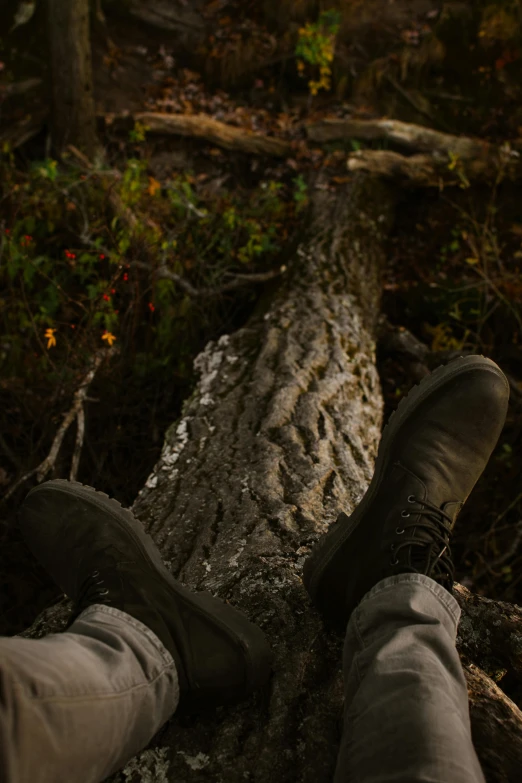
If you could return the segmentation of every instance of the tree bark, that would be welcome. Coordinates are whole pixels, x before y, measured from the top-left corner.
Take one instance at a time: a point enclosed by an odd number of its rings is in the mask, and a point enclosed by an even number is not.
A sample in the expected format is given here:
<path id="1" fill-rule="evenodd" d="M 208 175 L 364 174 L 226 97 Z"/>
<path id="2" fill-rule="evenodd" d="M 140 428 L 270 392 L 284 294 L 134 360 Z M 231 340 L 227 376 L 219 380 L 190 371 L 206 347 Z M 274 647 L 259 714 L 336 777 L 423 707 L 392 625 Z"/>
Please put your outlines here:
<path id="1" fill-rule="evenodd" d="M 237 606 L 263 628 L 275 653 L 274 674 L 268 686 L 245 703 L 197 717 L 173 718 L 125 770 L 125 780 L 147 781 L 199 781 L 319 783 L 332 780 L 341 735 L 343 698 L 342 637 L 326 632 L 301 580 L 303 561 L 341 509 L 349 514 L 361 499 L 371 479 L 382 422 L 382 398 L 375 360 L 384 242 L 393 221 L 395 190 L 359 172 L 343 189 L 334 193 L 317 180 L 308 232 L 290 252 L 288 275 L 270 284 L 245 327 L 208 344 L 194 362 L 201 376 L 179 419 L 167 430 L 161 457 L 131 508 L 157 543 L 171 572 L 191 589 L 205 590 Z M 520 609 L 481 599 L 457 585 L 456 595 L 464 611 L 459 637 L 469 689 L 473 732 L 489 783 L 515 781 L 522 762 L 522 714 L 493 681 L 495 667 L 504 665 L 518 676 L 522 657 L 522 619 Z M 23 635 L 38 636 L 64 627 L 67 605 L 62 603 Z M 490 624 L 487 645 L 483 629 L 494 611 L 499 625 Z M 112 779 L 123 783 L 122 773 Z"/>
<path id="2" fill-rule="evenodd" d="M 48 24 L 52 88 L 52 113 L 51 120 L 53 145 L 59 156 L 69 143 L 74 145 L 90 158 L 94 156 L 96 149 L 96 121 L 93 91 L 92 60 L 89 21 L 89 0 L 48 0 Z"/>

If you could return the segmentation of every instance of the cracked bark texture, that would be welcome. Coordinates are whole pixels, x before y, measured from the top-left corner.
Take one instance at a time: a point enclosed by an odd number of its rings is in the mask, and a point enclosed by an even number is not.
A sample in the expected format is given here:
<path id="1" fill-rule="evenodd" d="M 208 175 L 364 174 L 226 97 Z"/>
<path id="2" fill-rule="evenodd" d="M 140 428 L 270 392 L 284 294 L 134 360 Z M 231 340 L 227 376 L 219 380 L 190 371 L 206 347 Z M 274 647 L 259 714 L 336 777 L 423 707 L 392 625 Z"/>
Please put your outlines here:
<path id="1" fill-rule="evenodd" d="M 174 574 L 191 588 L 204 589 L 244 610 L 266 633 L 275 654 L 274 675 L 268 689 L 237 708 L 224 710 L 216 717 L 173 723 L 164 737 L 173 751 L 168 780 L 257 781 L 328 781 L 333 774 L 340 735 L 343 696 L 341 662 L 342 639 L 326 635 L 301 581 L 302 565 L 313 544 L 342 509 L 351 509 L 359 501 L 371 478 L 382 421 L 382 398 L 375 363 L 375 334 L 379 308 L 382 247 L 392 220 L 392 202 L 383 187 L 361 178 L 339 195 L 317 189 L 311 231 L 296 250 L 287 279 L 262 301 L 246 327 L 207 346 L 194 363 L 201 375 L 199 386 L 183 408 L 183 417 L 167 431 L 162 456 L 132 508 L 156 541 Z"/>
<path id="2" fill-rule="evenodd" d="M 332 780 L 342 728 L 343 685 L 341 663 L 343 638 L 326 632 L 303 587 L 302 565 L 314 543 L 342 509 L 349 514 L 363 495 L 371 479 L 382 422 L 382 397 L 375 362 L 375 343 L 380 300 L 380 274 L 385 240 L 393 221 L 394 193 L 385 185 L 358 173 L 349 184 L 332 194 L 317 180 L 308 229 L 292 254 L 287 278 L 270 284 L 245 327 L 208 344 L 194 362 L 201 376 L 179 419 L 166 432 L 162 454 L 131 509 L 154 539 L 172 573 L 191 589 L 206 590 L 240 608 L 265 631 L 275 655 L 273 678 L 267 687 L 242 704 L 202 716 L 173 717 L 146 748 L 110 780 L 114 783 L 187 782 L 325 783 Z M 522 758 L 521 712 L 490 678 L 502 664 L 519 675 L 522 657 L 520 609 L 479 598 L 458 585 L 455 593 L 464 611 L 459 640 L 469 687 L 473 731 L 489 783 L 515 780 L 516 761 Z M 43 614 L 24 635 L 36 637 L 64 628 L 68 603 L 63 603 Z M 498 626 L 487 619 L 506 607 Z M 509 755 L 501 750 L 509 742 Z"/>

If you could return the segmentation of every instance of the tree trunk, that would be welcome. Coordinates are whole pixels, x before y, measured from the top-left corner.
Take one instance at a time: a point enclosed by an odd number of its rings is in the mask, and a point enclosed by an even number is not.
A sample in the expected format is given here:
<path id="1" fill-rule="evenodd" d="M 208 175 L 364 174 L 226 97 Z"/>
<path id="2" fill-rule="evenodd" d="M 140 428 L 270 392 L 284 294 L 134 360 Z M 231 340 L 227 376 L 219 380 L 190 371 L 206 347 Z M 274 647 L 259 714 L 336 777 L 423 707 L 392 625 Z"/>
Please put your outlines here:
<path id="1" fill-rule="evenodd" d="M 89 22 L 89 0 L 48 0 L 48 23 L 52 86 L 52 116 L 51 120 L 53 145 L 58 155 L 62 153 L 68 144 L 72 144 L 92 159 L 96 150 L 96 124 L 93 91 L 92 62 Z"/>
<path id="2" fill-rule="evenodd" d="M 156 542 L 173 574 L 191 589 L 204 589 L 237 606 L 263 628 L 275 653 L 274 675 L 268 687 L 243 704 L 210 715 L 172 719 L 125 771 L 135 781 L 195 781 L 325 783 L 333 778 L 342 727 L 343 683 L 341 664 L 343 639 L 326 631 L 301 582 L 302 565 L 314 543 L 342 509 L 349 513 L 361 499 L 371 479 L 382 422 L 382 396 L 374 357 L 384 242 L 393 221 L 394 191 L 361 173 L 335 194 L 316 182 L 309 229 L 289 262 L 289 274 L 279 282 L 271 283 L 245 328 L 210 343 L 194 362 L 202 377 L 184 406 L 182 417 L 167 430 L 161 457 L 132 508 Z M 522 670 L 522 610 L 477 597 L 457 585 L 457 597 L 464 611 L 458 640 L 469 686 L 473 732 L 489 783 L 517 780 L 522 763 L 522 713 L 490 678 L 501 663 L 518 675 Z M 61 628 L 67 619 L 63 605 L 38 622 L 25 635 L 36 636 Z"/>

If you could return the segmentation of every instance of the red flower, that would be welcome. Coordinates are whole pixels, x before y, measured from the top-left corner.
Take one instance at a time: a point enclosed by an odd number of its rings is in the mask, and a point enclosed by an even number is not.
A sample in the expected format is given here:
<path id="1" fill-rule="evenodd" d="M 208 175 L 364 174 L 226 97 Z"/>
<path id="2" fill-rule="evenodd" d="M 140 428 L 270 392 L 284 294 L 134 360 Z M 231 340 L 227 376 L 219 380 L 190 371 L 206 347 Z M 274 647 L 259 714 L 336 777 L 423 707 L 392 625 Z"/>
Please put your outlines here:
<path id="1" fill-rule="evenodd" d="M 115 289 L 111 289 L 111 294 L 115 294 L 116 290 L 115 292 Z"/>
<path id="2" fill-rule="evenodd" d="M 106 294 L 103 294 L 103 299 L 106 301 L 110 301 L 110 297 Z"/>
<path id="3" fill-rule="evenodd" d="M 148 306 L 151 312 L 154 312 L 155 308 L 152 302 L 150 302 L 149 301 Z"/>
<path id="4" fill-rule="evenodd" d="M 102 261 L 103 260 L 105 259 L 105 255 L 104 254 L 100 254 L 99 257 Z"/>
<path id="5" fill-rule="evenodd" d="M 123 278 L 124 281 L 128 281 L 128 274 L 126 273 L 124 273 Z"/>
<path id="6" fill-rule="evenodd" d="M 10 229 L 5 229 L 5 234 L 8 235 L 12 232 L 11 231 Z"/>

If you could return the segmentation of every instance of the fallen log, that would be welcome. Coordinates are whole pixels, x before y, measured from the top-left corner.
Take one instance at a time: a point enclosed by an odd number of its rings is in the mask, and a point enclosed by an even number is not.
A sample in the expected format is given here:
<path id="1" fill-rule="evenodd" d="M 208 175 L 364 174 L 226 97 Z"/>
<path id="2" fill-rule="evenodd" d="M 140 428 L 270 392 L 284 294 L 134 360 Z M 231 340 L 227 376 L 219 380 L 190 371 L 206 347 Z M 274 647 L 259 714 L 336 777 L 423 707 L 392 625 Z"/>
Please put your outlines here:
<path id="1" fill-rule="evenodd" d="M 498 783 L 511 783 L 519 779 L 522 768 L 522 744 L 520 740 L 520 730 L 522 722 L 522 712 L 480 668 L 469 662 L 464 662 L 464 671 L 467 682 L 473 743 L 477 749 L 483 771 L 487 781 L 494 780 Z"/>
<path id="2" fill-rule="evenodd" d="M 302 565 L 313 545 L 342 509 L 349 513 L 358 504 L 370 481 L 382 424 L 382 398 L 375 362 L 375 351 L 385 239 L 392 224 L 396 189 L 363 174 L 358 174 L 334 194 L 316 182 L 307 232 L 290 252 L 287 276 L 269 284 L 245 327 L 208 345 L 193 363 L 201 378 L 178 419 L 167 430 L 161 455 L 131 508 L 158 545 L 171 572 L 191 589 L 203 589 L 237 606 L 263 628 L 275 653 L 274 674 L 267 688 L 244 703 L 197 719 L 173 718 L 146 750 L 132 761 L 125 774 L 151 779 L 151 758 L 162 760 L 164 780 L 231 781 L 331 781 L 339 745 L 343 700 L 341 661 L 343 638 L 326 631 L 302 584 Z M 488 783 L 516 782 L 516 761 L 522 757 L 522 714 L 478 662 L 463 656 L 470 693 L 471 717 L 478 756 L 484 765 Z M 487 638 L 497 640 L 489 652 L 519 678 L 518 640 L 522 638 L 519 608 L 485 602 L 457 585 L 456 594 L 463 609 L 458 645 L 485 665 L 485 628 L 497 611 L 502 623 Z M 68 606 L 62 604 L 23 634 L 37 637 L 62 628 Z"/>
<path id="3" fill-rule="evenodd" d="M 144 124 L 148 133 L 164 135 L 178 135 L 201 139 L 233 151 L 244 152 L 250 154 L 259 154 L 277 157 L 285 157 L 289 155 L 292 148 L 291 143 L 283 139 L 269 136 L 242 128 L 232 126 L 214 119 L 204 114 L 191 115 L 142 112 L 133 115 L 134 120 Z M 109 125 L 122 120 L 128 121 L 128 115 L 105 115 L 105 120 Z"/>
<path id="4" fill-rule="evenodd" d="M 453 186 L 469 187 L 472 181 L 492 183 L 500 176 L 513 181 L 522 178 L 522 160 L 517 150 L 490 150 L 486 157 L 465 159 L 447 156 L 440 152 L 435 152 L 431 155 L 414 155 L 407 157 L 396 152 L 381 150 L 359 150 L 348 155 L 347 167 L 350 172 L 363 171 L 374 176 L 378 176 L 393 180 L 398 184 L 406 188 L 436 187 L 440 189 Z"/>
<path id="5" fill-rule="evenodd" d="M 347 167 L 350 172 L 364 171 L 369 174 L 389 179 L 406 188 L 468 186 L 474 181 L 491 183 L 499 177 L 514 180 L 522 179 L 522 141 L 497 146 L 479 139 L 455 136 L 413 124 L 392 120 L 343 120 L 335 118 L 326 118 L 320 122 L 305 124 L 304 129 L 310 141 L 318 145 L 353 139 L 370 141 L 381 140 L 406 148 L 412 154 L 407 156 L 395 151 L 363 149 L 347 154 Z M 291 156 L 300 142 L 287 140 L 227 124 L 203 114 L 194 115 L 142 112 L 134 114 L 106 114 L 98 116 L 98 120 L 115 129 L 128 128 L 129 122 L 141 122 L 152 135 L 172 135 L 199 139 L 229 150 L 250 154 L 285 158 Z M 46 117 L 42 117 L 0 133 L 0 142 L 8 141 L 14 149 L 38 132 Z"/>
<path id="6" fill-rule="evenodd" d="M 310 141 L 321 143 L 330 143 L 338 141 L 346 141 L 352 138 L 366 140 L 385 140 L 403 146 L 410 151 L 427 152 L 431 153 L 438 152 L 446 153 L 453 152 L 464 159 L 484 156 L 493 147 L 489 143 L 480 139 L 465 137 L 460 137 L 437 131 L 427 127 L 391 119 L 374 119 L 368 120 L 329 118 L 325 118 L 318 122 L 306 124 L 307 135 Z"/>
<path id="7" fill-rule="evenodd" d="M 509 671 L 522 680 L 522 607 L 501 601 L 496 601 L 469 591 L 463 585 L 456 585 L 454 593 L 462 611 L 457 646 L 461 654 L 491 674 L 501 671 Z"/>
<path id="8" fill-rule="evenodd" d="M 472 180 L 483 181 L 494 181 L 500 172 L 508 179 L 519 179 L 522 175 L 521 141 L 498 146 L 481 139 L 455 136 L 422 126 L 390 119 L 365 120 L 326 118 L 318 122 L 306 125 L 307 137 L 315 143 L 327 143 L 347 141 L 351 138 L 369 141 L 386 141 L 410 152 L 423 154 L 414 154 L 408 157 L 395 151 L 387 150 L 359 150 L 348 155 L 347 166 L 349 171 L 364 171 L 371 174 L 392 179 L 407 187 L 421 187 L 468 186 Z"/>
<path id="9" fill-rule="evenodd" d="M 347 169 L 353 172 L 361 170 L 373 175 L 392 179 L 406 187 L 421 187 L 468 186 L 473 180 L 492 182 L 500 175 L 513 180 L 522 178 L 522 159 L 519 150 L 508 144 L 500 147 L 479 139 L 455 136 L 428 128 L 395 120 L 343 120 L 335 118 L 326 118 L 320 122 L 304 124 L 304 129 L 309 140 L 317 144 L 327 144 L 335 141 L 364 140 L 384 140 L 418 154 L 408 156 L 389 150 L 360 150 L 347 155 Z M 288 158 L 297 143 L 228 125 L 202 114 L 190 115 L 147 112 L 133 115 L 134 119 L 144 124 L 151 134 L 176 135 L 198 138 L 228 149 L 240 152 Z M 105 115 L 106 123 L 129 122 L 129 115 Z"/>

